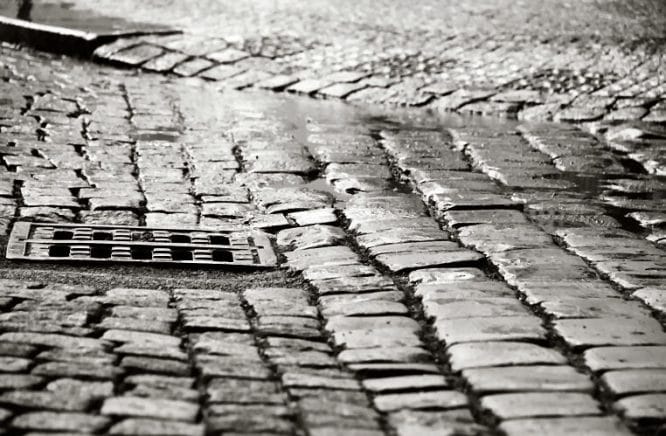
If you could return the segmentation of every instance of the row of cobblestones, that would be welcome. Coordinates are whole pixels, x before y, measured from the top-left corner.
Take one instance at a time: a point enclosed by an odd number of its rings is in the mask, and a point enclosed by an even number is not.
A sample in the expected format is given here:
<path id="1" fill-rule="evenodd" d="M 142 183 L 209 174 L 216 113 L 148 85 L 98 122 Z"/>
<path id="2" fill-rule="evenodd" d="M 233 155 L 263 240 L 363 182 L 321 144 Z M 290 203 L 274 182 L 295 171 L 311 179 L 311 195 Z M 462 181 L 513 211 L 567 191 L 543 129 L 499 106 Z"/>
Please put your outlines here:
<path id="1" fill-rule="evenodd" d="M 548 120 L 582 122 L 604 119 L 610 122 L 641 120 L 648 122 L 664 122 L 663 83 L 659 82 L 661 53 L 652 53 L 648 47 L 609 47 L 592 57 L 583 46 L 560 51 L 549 42 L 542 44 L 529 38 L 496 36 L 491 40 L 479 35 L 461 35 L 450 38 L 433 52 L 422 49 L 371 48 L 362 56 L 358 55 L 358 42 L 343 44 L 311 43 L 292 38 L 291 45 L 283 38 L 274 42 L 278 46 L 295 48 L 276 51 L 252 51 L 252 40 L 235 36 L 208 38 L 184 33 L 178 36 L 123 39 L 99 48 L 94 55 L 100 60 L 185 77 L 196 76 L 217 82 L 224 87 L 239 89 L 251 87 L 313 95 L 358 102 L 427 107 L 434 110 L 487 115 L 517 116 L 529 120 Z M 605 71 L 596 71 L 598 65 L 606 66 Z"/>
<path id="2" fill-rule="evenodd" d="M 507 197 L 484 175 L 466 172 L 467 164 L 441 132 L 388 132 L 384 143 L 401 171 L 421 177 L 436 171 L 440 192 L 430 192 L 430 199 L 441 213 L 456 214 L 458 223 L 472 224 L 480 217 L 503 220 L 504 225 L 491 224 L 471 225 L 460 230 L 461 241 L 481 250 L 498 266 L 505 279 L 522 293 L 530 304 L 540 303 L 545 313 L 557 320 L 545 330 L 540 320 L 524 308 L 506 285 L 488 280 L 481 270 L 424 270 L 413 273 L 413 281 L 419 284 L 415 292 L 424 298 L 425 315 L 435 319 L 434 326 L 441 340 L 448 345 L 453 361 L 468 359 L 467 353 L 492 363 L 482 368 L 459 366 L 473 393 L 481 398 L 480 406 L 502 421 L 502 430 L 519 434 L 527 429 L 546 429 L 551 432 L 578 426 L 605 434 L 627 434 L 612 417 L 597 417 L 602 409 L 590 394 L 598 389 L 587 376 L 568 364 L 569 350 L 566 356 L 548 346 L 540 347 L 552 334 L 563 338 L 574 350 L 581 347 L 607 345 L 634 346 L 641 352 L 643 345 L 663 344 L 662 328 L 640 306 L 612 299 L 619 296 L 607 283 L 595 278 L 580 258 L 568 255 L 518 211 L 520 203 Z M 310 135 L 308 144 L 314 156 L 325 166 L 324 176 L 339 193 L 356 194 L 341 210 L 353 230 L 363 233 L 354 240 L 379 264 L 395 272 L 447 265 L 476 263 L 483 257 L 448 241 L 448 234 L 417 220 L 425 218 L 408 198 L 392 193 L 391 174 L 382 154 L 369 135 L 323 131 Z M 297 250 L 287 255 L 288 266 L 301 272 L 317 291 L 324 316 L 333 315 L 327 325 L 335 342 L 347 348 L 355 347 L 354 335 L 339 333 L 334 325 L 339 322 L 325 299 L 331 293 L 350 292 L 349 286 L 358 288 L 352 316 L 368 318 L 357 322 L 361 333 L 365 323 L 374 334 L 381 328 L 395 329 L 391 339 L 408 345 L 408 326 L 402 327 L 397 313 L 405 313 L 404 306 L 383 300 L 392 288 L 390 281 L 383 285 L 375 270 L 364 266 L 357 254 L 340 244 L 344 235 L 331 226 L 316 226 L 308 229 L 288 230 L 278 234 L 279 244 Z M 633 407 L 641 401 L 658 401 L 659 395 L 647 395 L 618 401 L 615 405 L 627 418 L 641 421 Z M 445 299 L 439 288 L 449 283 L 459 291 L 469 284 L 478 295 Z M 388 421 L 400 432 L 404 423 L 393 415 L 381 396 L 374 397 L 377 409 L 389 413 Z M 291 160 L 291 166 L 278 164 L 281 180 L 299 181 L 289 176 L 299 172 L 299 160 Z M 438 413 L 439 419 L 421 420 L 435 426 L 460 426 Z M 476 190 L 474 198 L 454 184 L 456 171 L 468 190 L 471 181 Z M 380 327 L 381 320 L 394 312 L 393 327 Z M 484 354 L 485 347 L 474 346 L 476 341 L 490 341 L 492 353 Z M 534 369 L 534 378 L 524 380 L 524 365 Z M 359 299 L 376 293 L 383 294 L 361 306 Z M 448 403 L 438 398 L 438 408 L 461 407 Z M 399 228 L 401 224 L 418 222 L 418 229 Z M 412 400 L 409 409 L 419 409 L 427 404 Z M 591 325 L 600 337 L 585 335 Z M 597 327 L 599 323 L 615 326 L 615 331 Z M 653 355 L 660 347 L 646 348 L 647 355 Z M 558 419 L 549 419 L 556 404 Z M 386 218 L 391 232 L 380 224 Z M 338 357 L 347 360 L 347 349 Z M 422 400 L 435 395 L 418 395 Z M 524 362 L 516 353 L 525 354 Z M 409 398 L 406 393 L 395 398 Z M 547 267 L 556 262 L 557 269 Z M 646 372 L 645 379 L 655 376 Z M 560 263 L 568 266 L 563 272 Z M 368 340 L 367 335 L 356 340 Z"/>
<path id="3" fill-rule="evenodd" d="M 623 346 L 627 362 L 637 361 L 638 371 L 631 362 L 627 372 L 611 371 L 602 376 L 605 391 L 615 398 L 623 397 L 611 406 L 630 420 L 651 419 L 649 410 L 658 410 L 663 399 L 661 388 L 647 389 L 641 380 L 653 380 L 662 371 L 658 360 L 650 360 L 660 347 L 642 347 L 646 345 L 662 345 L 664 340 L 662 328 L 640 304 L 613 298 L 622 296 L 593 275 L 585 263 L 556 246 L 546 233 L 526 221 L 520 213 L 512 213 L 519 205 L 482 180 L 476 182 L 474 196 L 470 199 L 469 184 L 462 190 L 448 177 L 435 176 L 435 185 L 416 179 L 439 167 L 423 163 L 415 169 L 425 172 L 411 178 L 428 202 L 450 227 L 459 227 L 458 236 L 463 244 L 483 252 L 496 267 L 507 282 L 518 290 L 528 304 L 538 304 L 551 321 L 552 333 L 561 338 L 572 350 L 604 346 Z M 477 128 L 474 132 L 453 130 L 457 145 L 465 149 L 477 167 L 510 188 L 517 186 L 534 187 L 533 182 L 551 171 L 539 156 L 529 159 L 529 150 L 519 146 L 520 139 L 512 134 Z M 401 137 L 400 133 L 387 136 L 387 147 L 401 171 L 414 174 L 414 169 L 400 162 L 400 153 L 419 154 L 419 135 Z M 648 285 L 660 282 L 659 265 L 664 253 L 645 241 L 643 245 L 656 269 L 653 274 L 647 263 L 624 273 Z M 549 222 L 547 228 L 575 227 L 557 232 L 562 236 L 605 234 L 599 227 L 599 219 L 590 222 L 567 220 L 565 216 L 562 221 Z M 507 330 L 509 337 L 537 340 L 546 333 L 540 326 L 524 322 Z M 522 308 L 493 304 L 490 309 L 495 317 L 486 322 L 497 323 L 507 322 Z M 455 342 L 460 322 L 440 324 L 447 343 Z M 501 402 L 490 407 L 499 418 L 516 417 L 516 407 L 506 410 Z M 613 159 L 604 162 L 602 156 L 584 169 L 588 172 L 605 162 L 599 172 L 612 171 Z M 602 251 L 612 258 L 614 252 L 610 245 L 615 239 L 604 239 Z M 523 184 L 512 175 L 539 175 Z M 562 189 L 560 180 L 546 180 L 549 189 Z M 617 368 L 598 366 L 585 360 L 593 372 Z M 475 389 L 474 382 L 483 390 L 484 378 L 469 379 Z M 514 422 L 507 426 L 520 433 L 526 428 Z M 624 259 L 613 264 L 624 271 L 628 266 Z M 585 408 L 581 402 L 571 413 L 580 414 Z M 593 359 L 597 353 L 593 349 L 586 351 L 586 358 Z M 580 389 L 590 391 L 592 386 L 581 381 Z M 597 350 L 601 355 L 615 353 L 612 349 Z M 566 383 L 574 383 L 575 377 L 565 376 Z M 564 203 L 576 211 L 577 202 Z M 486 213 L 487 223 L 478 216 L 481 211 Z M 434 138 L 430 138 L 421 144 L 431 144 Z M 431 164 L 434 159 L 429 157 L 423 160 Z M 482 308 L 476 308 L 475 314 L 483 313 Z M 468 336 L 473 329 L 469 328 L 463 334 Z M 562 390 L 577 390 L 572 385 Z M 527 411 L 535 404 L 525 404 Z M 581 246 L 597 245 L 581 242 Z M 402 144 L 395 144 L 396 135 Z M 501 143 L 504 147 L 491 147 Z"/>
<path id="4" fill-rule="evenodd" d="M 45 59 L 7 50 L 15 58 L 3 72 L 12 104 L 2 119 L 2 201 L 6 226 L 15 218 L 43 220 L 214 227 L 248 224 L 275 233 L 286 271 L 298 272 L 309 288 L 251 288 L 241 294 L 215 289 L 111 289 L 105 292 L 80 287 L 5 282 L 0 342 L 19 378 L 9 381 L 1 396 L 8 430 L 17 433 L 67 431 L 120 434 L 275 433 L 337 434 L 342 425 L 349 434 L 476 434 L 488 432 L 555 434 L 582 429 L 589 434 L 625 434 L 656 429 L 664 423 L 663 348 L 663 251 L 628 221 L 640 213 L 660 211 L 660 197 L 631 197 L 644 183 L 655 190 L 661 180 L 655 175 L 634 172 L 636 159 L 602 138 L 573 128 L 551 125 L 453 127 L 443 131 L 437 120 L 403 123 L 399 115 L 382 121 L 332 118 L 305 120 L 306 114 L 281 100 L 237 98 L 231 93 L 214 94 L 210 84 L 162 81 L 156 76 L 91 76 L 84 67 L 54 63 L 55 72 L 78 67 L 86 87 L 28 79 L 22 72 L 31 65 L 44 68 Z M 72 392 L 72 402 L 62 403 L 63 392 Z M 78 403 L 78 392 L 93 392 Z"/>

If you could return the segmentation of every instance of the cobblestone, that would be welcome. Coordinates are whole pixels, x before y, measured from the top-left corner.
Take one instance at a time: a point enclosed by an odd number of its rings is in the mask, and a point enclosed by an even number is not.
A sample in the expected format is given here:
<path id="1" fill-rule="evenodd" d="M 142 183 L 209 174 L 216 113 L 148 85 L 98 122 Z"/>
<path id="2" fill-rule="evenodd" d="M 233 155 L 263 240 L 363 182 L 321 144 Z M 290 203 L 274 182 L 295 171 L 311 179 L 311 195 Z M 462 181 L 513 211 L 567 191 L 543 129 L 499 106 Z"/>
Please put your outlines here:
<path id="1" fill-rule="evenodd" d="M 10 123 L 0 119 L 0 140 L 20 144 L 0 149 L 5 164 L 0 189 L 7 225 L 13 223 L 17 205 L 33 204 L 56 219 L 198 226 L 256 226 L 276 236 L 284 269 L 256 275 L 248 273 L 245 288 L 223 285 L 236 274 L 189 270 L 185 275 L 211 283 L 210 289 L 174 289 L 170 271 L 162 270 L 158 288 L 131 287 L 145 278 L 92 269 L 81 276 L 64 264 L 53 277 L 73 275 L 91 287 L 0 281 L 0 359 L 12 373 L 0 377 L 10 433 L 32 431 L 14 417 L 65 408 L 101 425 L 93 431 L 115 434 L 299 433 L 318 434 L 480 434 L 491 424 L 508 434 L 577 432 L 578 427 L 592 434 L 627 434 L 614 415 L 634 430 L 645 433 L 663 424 L 661 293 L 663 250 L 646 237 L 659 241 L 661 181 L 655 175 L 659 167 L 634 137 L 658 147 L 656 128 L 612 138 L 613 127 L 600 123 L 581 127 L 431 117 L 422 112 L 348 108 L 326 102 L 216 90 L 220 84 L 82 66 L 67 59 L 52 59 L 50 79 L 23 79 L 19 73 L 33 71 L 11 56 L 25 56 L 35 73 L 46 72 L 43 59 L 2 46 L 0 51 L 22 68 L 2 68 L 3 82 L 16 96 Z M 334 67 L 311 77 L 365 89 L 349 94 L 378 95 L 385 102 L 441 102 L 448 89 L 444 80 L 422 92 L 429 79 L 380 78 L 351 68 L 336 76 Z M 249 84 L 254 69 L 268 67 L 272 78 L 260 85 L 279 90 L 306 76 L 269 69 L 282 58 L 268 44 L 247 40 L 230 44 L 247 59 L 223 65 L 251 71 L 235 82 Z M 510 108 L 517 100 L 546 105 L 552 98 L 526 89 L 486 91 L 494 103 L 466 101 L 460 111 Z M 231 50 L 222 39 L 207 48 L 207 36 L 188 47 L 176 36 L 165 52 L 193 52 L 198 60 Z M 438 67 L 426 57 L 407 55 L 403 68 Z M 620 106 L 604 97 L 572 102 L 612 110 Z M 35 425 L 34 430 L 48 432 L 81 430 Z M 33 274 L 20 266 L 7 273 L 21 278 Z M 61 81 L 66 72 L 77 84 Z M 199 75 L 215 74 L 216 66 Z"/>

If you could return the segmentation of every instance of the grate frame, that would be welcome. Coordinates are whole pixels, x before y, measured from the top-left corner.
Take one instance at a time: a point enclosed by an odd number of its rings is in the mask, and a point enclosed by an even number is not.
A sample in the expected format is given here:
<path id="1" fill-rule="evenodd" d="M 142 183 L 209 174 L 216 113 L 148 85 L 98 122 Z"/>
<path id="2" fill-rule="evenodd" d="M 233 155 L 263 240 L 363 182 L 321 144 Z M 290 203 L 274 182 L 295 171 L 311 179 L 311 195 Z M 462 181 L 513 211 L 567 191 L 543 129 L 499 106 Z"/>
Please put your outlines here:
<path id="1" fill-rule="evenodd" d="M 20 221 L 14 224 L 8 241 L 6 258 L 11 260 L 61 262 L 129 263 L 136 264 L 220 266 L 246 268 L 272 268 L 277 266 L 277 258 L 268 235 L 259 231 L 234 227 L 220 229 L 164 228 L 133 226 L 30 222 Z"/>

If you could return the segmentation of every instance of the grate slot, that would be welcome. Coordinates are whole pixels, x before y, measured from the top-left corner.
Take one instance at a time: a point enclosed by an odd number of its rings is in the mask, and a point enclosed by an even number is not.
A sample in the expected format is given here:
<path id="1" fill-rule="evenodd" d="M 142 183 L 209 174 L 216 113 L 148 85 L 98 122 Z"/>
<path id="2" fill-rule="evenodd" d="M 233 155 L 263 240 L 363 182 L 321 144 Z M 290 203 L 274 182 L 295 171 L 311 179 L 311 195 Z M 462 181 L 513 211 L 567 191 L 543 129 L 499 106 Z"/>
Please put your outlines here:
<path id="1" fill-rule="evenodd" d="M 7 258 L 21 260 L 118 262 L 149 263 L 162 263 L 237 266 L 263 268 L 276 266 L 277 259 L 266 234 L 242 228 L 234 228 L 212 231 L 197 229 L 169 228 L 158 229 L 145 227 L 63 224 L 23 222 L 16 222 L 13 227 L 7 247 Z"/>

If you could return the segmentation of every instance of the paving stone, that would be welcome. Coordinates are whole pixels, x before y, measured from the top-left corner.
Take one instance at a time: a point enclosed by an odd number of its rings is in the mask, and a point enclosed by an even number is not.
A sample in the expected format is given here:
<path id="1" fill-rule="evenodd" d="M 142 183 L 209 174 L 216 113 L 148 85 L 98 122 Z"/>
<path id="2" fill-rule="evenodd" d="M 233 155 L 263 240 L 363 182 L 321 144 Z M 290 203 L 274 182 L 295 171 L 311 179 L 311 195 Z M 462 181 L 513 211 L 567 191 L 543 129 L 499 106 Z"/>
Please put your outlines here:
<path id="1" fill-rule="evenodd" d="M 288 264 L 290 268 L 297 270 L 302 270 L 309 267 L 319 265 L 342 265 L 355 263 L 358 257 L 352 250 L 345 246 L 335 246 L 331 247 L 325 247 L 306 250 L 301 250 L 286 254 Z"/>
<path id="2" fill-rule="evenodd" d="M 416 345 L 409 346 L 389 344 L 388 346 L 380 347 L 365 348 L 347 349 L 339 353 L 337 357 L 340 362 L 347 364 L 372 363 L 382 362 L 387 363 L 418 363 L 429 362 L 431 358 L 430 354 L 424 349 Z M 416 344 L 421 341 L 415 341 Z"/>
<path id="3" fill-rule="evenodd" d="M 17 390 L 3 393 L 0 397 L 0 402 L 13 405 L 24 408 L 34 408 L 64 411 L 85 411 L 91 403 L 112 393 L 112 387 L 110 383 L 96 383 L 82 382 L 75 380 L 61 379 L 49 384 L 46 391 L 21 391 Z"/>
<path id="4" fill-rule="evenodd" d="M 485 224 L 526 224 L 528 221 L 524 214 L 518 211 L 498 209 L 499 210 L 455 210 L 449 211 L 444 214 L 444 218 L 451 227 L 459 227 L 468 225 Z"/>
<path id="5" fill-rule="evenodd" d="M 410 376 L 401 376 L 377 378 L 365 379 L 362 383 L 364 388 L 369 391 L 375 393 L 381 393 L 403 391 L 417 391 L 437 388 L 441 389 L 449 387 L 445 378 L 440 375 L 414 375 Z"/>
<path id="6" fill-rule="evenodd" d="M 637 369 L 662 368 L 666 359 L 666 346 L 619 346 L 617 347 L 604 347 L 592 348 L 585 351 L 583 355 L 587 366 L 594 371 L 602 371 L 616 369 Z"/>
<path id="7" fill-rule="evenodd" d="M 108 317 L 103 319 L 101 323 L 98 324 L 98 327 L 104 329 L 123 329 L 148 332 L 168 334 L 171 332 L 171 323 L 151 320 L 142 320 L 114 317 Z"/>
<path id="8" fill-rule="evenodd" d="M 208 431 L 219 432 L 224 432 L 224 434 L 232 434 L 231 431 L 243 431 L 239 434 L 263 434 L 267 432 L 270 434 L 289 434 L 293 431 L 292 426 L 292 422 L 286 418 L 278 417 L 271 415 L 269 411 L 265 412 L 260 409 L 256 409 L 245 414 L 240 411 L 221 413 L 211 417 L 207 420 L 206 425 Z M 262 409 L 266 409 L 265 405 Z"/>
<path id="9" fill-rule="evenodd" d="M 535 365 L 559 365 L 566 364 L 566 358 L 555 350 L 542 347 L 535 344 L 516 342 L 472 342 L 453 345 L 446 350 L 450 360 L 451 368 L 456 371 L 472 368 L 500 366 Z"/>
<path id="10" fill-rule="evenodd" d="M 192 436 L 203 435 L 205 430 L 203 424 L 191 424 L 179 422 L 167 421 L 152 419 L 138 419 L 130 418 L 122 421 L 112 426 L 107 432 L 112 435 L 135 436 L 141 435 L 162 436 L 166 435 L 171 436 Z"/>
<path id="11" fill-rule="evenodd" d="M 596 299 L 605 298 L 603 299 L 619 298 L 620 296 L 609 284 L 600 280 L 582 281 L 563 280 L 541 281 L 536 280 L 534 281 L 523 281 L 517 284 L 518 289 L 526 296 L 526 301 L 530 304 L 549 303 L 558 304 L 558 302 L 573 299 L 589 298 Z"/>
<path id="12" fill-rule="evenodd" d="M 0 368 L 2 372 L 21 372 L 25 371 L 29 368 L 31 364 L 31 360 L 15 357 L 6 357 L 0 356 Z"/>
<path id="13" fill-rule="evenodd" d="M 461 228 L 459 234 L 459 238 L 464 245 L 469 246 L 485 253 L 498 252 L 512 250 L 520 248 L 536 248 L 549 247 L 553 245 L 552 238 L 547 234 L 531 225 L 494 225 L 479 224 L 481 225 L 468 226 Z"/>
<path id="14" fill-rule="evenodd" d="M 135 212 L 127 210 L 117 210 L 111 211 L 107 210 L 99 211 L 79 211 L 79 218 L 82 223 L 100 225 L 114 225 L 137 226 L 139 223 L 139 218 Z"/>
<path id="15" fill-rule="evenodd" d="M 257 379 L 263 380 L 272 378 L 270 370 L 259 360 L 258 363 L 250 362 L 244 357 L 221 357 L 218 355 L 196 357 L 196 366 L 204 378 L 217 377 L 235 377 Z"/>
<path id="16" fill-rule="evenodd" d="M 338 302 L 331 304 L 322 304 L 321 314 L 326 318 L 338 315 L 348 316 L 397 315 L 408 315 L 408 308 L 403 304 L 398 302 L 392 301 L 379 300 L 361 301 L 357 299 L 356 301 Z"/>
<path id="17" fill-rule="evenodd" d="M 372 276 L 352 277 L 342 277 L 334 279 L 311 281 L 320 295 L 345 294 L 355 294 L 380 292 L 396 292 L 397 289 L 393 281 L 386 277 L 377 274 Z"/>
<path id="18" fill-rule="evenodd" d="M 115 342 L 141 344 L 139 345 L 158 347 L 162 346 L 169 347 L 177 347 L 181 344 L 181 339 L 177 337 L 162 334 L 127 330 L 115 330 L 107 330 L 102 336 L 103 339 Z"/>
<path id="19" fill-rule="evenodd" d="M 11 425 L 16 428 L 27 430 L 65 431 L 70 431 L 74 433 L 87 432 L 93 433 L 101 430 L 108 425 L 109 419 L 105 417 L 80 413 L 46 412 L 30 412 L 18 416 L 13 419 Z"/>
<path id="20" fill-rule="evenodd" d="M 428 268 L 411 272 L 409 275 L 409 279 L 410 283 L 434 284 L 447 283 L 464 283 L 468 281 L 482 281 L 487 282 L 488 280 L 484 272 L 477 268 Z"/>
<path id="21" fill-rule="evenodd" d="M 658 322 L 649 318 L 634 319 L 628 318 L 602 318 L 598 319 L 573 319 L 557 320 L 554 326 L 556 333 L 563 337 L 570 346 L 577 347 L 612 345 L 657 345 L 666 344 L 666 336 Z"/>
<path id="22" fill-rule="evenodd" d="M 666 391 L 664 384 L 666 381 L 665 373 L 666 369 L 630 369 L 626 370 L 615 370 L 604 373 L 601 379 L 609 392 L 616 396 L 622 396 L 630 394 L 661 392 Z"/>
<path id="23" fill-rule="evenodd" d="M 494 298 L 478 299 L 463 301 L 452 299 L 441 298 L 434 300 L 428 299 L 423 302 L 424 310 L 427 316 L 439 320 L 464 318 L 497 317 L 529 315 L 529 311 L 515 298 Z"/>
<path id="24" fill-rule="evenodd" d="M 445 303 L 450 303 L 455 301 L 464 302 L 468 300 L 474 300 L 489 301 L 493 299 L 515 298 L 515 291 L 510 288 L 502 282 L 492 281 L 468 281 L 437 284 L 419 284 L 413 289 L 416 296 L 421 297 L 424 303 L 431 302 L 434 304 Z"/>
<path id="25" fill-rule="evenodd" d="M 413 230 L 419 231 L 438 232 L 443 235 L 445 233 L 440 230 L 438 225 L 432 218 L 428 217 L 408 216 L 410 217 L 383 218 L 365 219 L 355 219 L 349 224 L 349 229 L 360 235 L 381 233 L 386 231 L 407 232 Z"/>
<path id="26" fill-rule="evenodd" d="M 645 288 L 639 289 L 633 292 L 632 296 L 633 296 L 641 300 L 652 309 L 657 310 L 661 312 L 666 312 L 666 292 L 664 288 L 656 287 L 649 287 Z"/>
<path id="27" fill-rule="evenodd" d="M 385 316 L 363 317 L 352 317 L 336 316 L 328 319 L 326 323 L 326 329 L 333 331 L 344 331 L 369 329 L 396 328 L 415 333 L 420 331 L 420 325 L 411 318 L 402 316 Z"/>
<path id="28" fill-rule="evenodd" d="M 521 418 L 597 415 L 601 413 L 598 403 L 588 394 L 563 392 L 551 393 L 535 393 L 525 392 L 521 393 L 500 394 L 484 396 L 481 400 L 481 407 L 489 411 L 502 420 Z"/>
<path id="29" fill-rule="evenodd" d="M 449 436 L 458 435 L 472 435 L 481 433 L 484 429 L 483 427 L 474 423 L 474 419 L 468 411 L 464 409 L 453 409 L 455 410 L 438 411 L 403 410 L 389 414 L 389 422 L 399 436 L 413 436 L 430 434 L 445 435 Z"/>
<path id="30" fill-rule="evenodd" d="M 173 375 L 179 375 L 184 376 L 190 374 L 190 369 L 188 364 L 184 362 L 169 359 L 148 357 L 130 356 L 124 356 L 120 362 L 120 366 L 127 369 L 144 372 L 161 373 Z"/>
<path id="31" fill-rule="evenodd" d="M 38 364 L 32 370 L 32 374 L 50 377 L 69 377 L 99 379 L 112 379 L 117 374 L 117 368 L 111 365 L 101 365 L 95 362 L 87 362 L 50 362 Z"/>
<path id="32" fill-rule="evenodd" d="M 128 305 L 144 307 L 166 307 L 169 301 L 169 296 L 167 292 L 159 290 L 124 288 L 115 288 L 108 291 L 105 296 L 105 299 L 108 304 L 117 305 Z"/>
<path id="33" fill-rule="evenodd" d="M 411 393 L 387 394 L 383 394 L 375 396 L 374 401 L 375 407 L 381 412 L 390 412 L 405 409 L 453 409 L 467 406 L 467 399 L 465 395 L 456 391 L 451 391 L 441 390 L 439 391 L 434 391 Z"/>
<path id="34" fill-rule="evenodd" d="M 344 98 L 351 94 L 355 92 L 363 89 L 367 87 L 367 85 L 363 83 L 336 83 L 336 84 L 326 87 L 322 89 L 318 90 L 318 94 L 322 95 L 326 97 L 340 98 Z"/>
<path id="35" fill-rule="evenodd" d="M 376 256 L 375 260 L 394 272 L 398 272 L 428 267 L 447 265 L 453 265 L 463 263 L 470 263 L 477 262 L 483 259 L 483 255 L 473 251 L 465 249 L 436 252 L 417 252 L 415 253 L 405 252 L 381 254 Z"/>
<path id="36" fill-rule="evenodd" d="M 360 363 L 354 363 L 347 365 L 348 368 L 363 378 L 388 376 L 409 375 L 440 374 L 439 368 L 432 363 L 404 362 L 362 362 Z"/>
<path id="37" fill-rule="evenodd" d="M 57 348 L 41 352 L 35 357 L 40 361 L 47 361 L 70 362 L 89 364 L 95 364 L 100 366 L 113 365 L 116 359 L 116 356 L 110 353 L 98 350 L 78 349 L 62 349 Z"/>
<path id="38" fill-rule="evenodd" d="M 308 374 L 300 372 L 285 372 L 282 376 L 282 383 L 284 387 L 291 388 L 295 387 L 302 388 L 317 388 L 343 390 L 359 390 L 360 386 L 357 380 L 346 376 L 340 377 L 330 377 L 322 375 Z"/>
<path id="39" fill-rule="evenodd" d="M 176 388 L 191 388 L 195 381 L 193 378 L 187 377 L 177 377 L 164 375 L 150 374 L 141 374 L 137 375 L 129 375 L 125 377 L 124 382 L 129 385 L 154 387 L 155 388 L 163 389 Z"/>
<path id="40" fill-rule="evenodd" d="M 436 321 L 434 325 L 439 339 L 450 345 L 462 342 L 473 342 L 497 340 L 501 341 L 522 340 L 543 340 L 545 336 L 545 331 L 541 325 L 541 321 L 537 317 L 531 316 L 511 316 L 496 318 L 474 318 Z"/>
<path id="41" fill-rule="evenodd" d="M 336 245 L 345 241 L 345 233 L 340 228 L 326 225 L 313 225 L 311 226 L 283 230 L 277 234 L 277 243 L 279 247 L 286 248 L 291 248 L 299 250 Z"/>
<path id="42" fill-rule="evenodd" d="M 199 408 L 199 405 L 187 402 L 161 399 L 133 397 L 125 396 L 127 397 L 117 397 L 106 399 L 102 405 L 101 412 L 104 415 L 155 418 L 169 420 L 195 421 Z"/>
<path id="43" fill-rule="evenodd" d="M 531 366 L 484 368 L 463 369 L 463 376 L 474 391 L 483 393 L 496 392 L 535 391 L 578 391 L 591 392 L 594 388 L 592 381 L 585 375 L 577 372 L 574 368 L 567 366 Z"/>
<path id="44" fill-rule="evenodd" d="M 318 209 L 296 212 L 292 212 L 287 215 L 299 226 L 306 226 L 318 224 L 331 224 L 337 222 L 337 218 L 335 214 L 335 209 L 331 208 L 321 208 L 323 209 Z"/>
<path id="45" fill-rule="evenodd" d="M 115 306 L 110 309 L 110 315 L 120 318 L 130 318 L 142 320 L 146 320 L 163 321 L 161 322 L 169 323 L 177 321 L 178 315 L 176 309 L 166 308 L 136 307 L 132 306 Z"/>
<path id="46" fill-rule="evenodd" d="M 283 404 L 285 399 L 283 395 L 279 393 L 277 384 L 271 381 L 257 380 L 250 380 L 226 378 L 216 378 L 209 381 L 206 387 L 207 401 L 210 403 L 227 403 L 250 404 L 254 403 L 275 404 Z"/>
<path id="47" fill-rule="evenodd" d="M 411 254 L 416 253 L 420 254 L 425 253 L 448 253 L 448 252 L 461 250 L 459 246 L 455 242 L 447 241 L 426 241 L 424 242 L 410 242 L 394 244 L 389 244 L 373 247 L 368 250 L 371 256 L 375 256 L 385 254 L 394 254 L 399 253 Z"/>
<path id="48" fill-rule="evenodd" d="M 449 236 L 448 233 L 435 228 L 431 229 L 410 229 L 412 228 L 403 229 L 397 228 L 375 233 L 370 233 L 359 236 L 356 239 L 360 246 L 366 248 L 370 248 L 383 245 L 413 242 L 419 242 L 447 240 Z"/>
<path id="49" fill-rule="evenodd" d="M 405 297 L 404 293 L 397 290 L 385 291 L 367 292 L 355 294 L 348 294 L 326 295 L 320 296 L 318 300 L 322 310 L 329 307 L 335 307 L 339 305 L 343 306 L 347 305 L 351 305 L 355 303 L 362 304 L 374 301 L 383 302 L 402 302 Z"/>
<path id="50" fill-rule="evenodd" d="M 648 394 L 632 396 L 621 399 L 613 404 L 613 408 L 620 413 L 625 419 L 634 420 L 652 419 L 657 420 L 663 420 L 666 415 L 666 394 Z"/>
<path id="51" fill-rule="evenodd" d="M 34 387 L 42 383 L 44 379 L 40 377 L 32 375 L 18 374 L 0 374 L 0 389 L 4 390 L 8 390 L 27 389 Z"/>
<path id="52" fill-rule="evenodd" d="M 314 266 L 306 269 L 302 272 L 304 279 L 311 282 L 333 279 L 359 277 L 366 277 L 376 275 L 377 271 L 373 267 L 359 263 L 354 263 L 356 264 Z"/>
<path id="53" fill-rule="evenodd" d="M 619 299 L 589 298 L 582 299 L 572 298 L 566 300 L 543 302 L 542 306 L 545 312 L 554 317 L 559 319 L 566 318 L 592 318 L 621 317 L 634 318 L 638 319 L 649 316 L 649 312 L 636 302 Z"/>
<path id="54" fill-rule="evenodd" d="M 328 80 L 310 79 L 305 79 L 287 88 L 287 91 L 296 93 L 305 94 L 310 94 L 331 85 L 333 82 Z"/>
<path id="55" fill-rule="evenodd" d="M 612 417 L 583 417 L 548 418 L 528 419 L 514 419 L 501 423 L 499 427 L 507 436 L 514 436 L 530 434 L 540 434 L 546 436 L 561 436 L 579 433 L 594 436 L 627 436 L 632 434 L 620 421 Z"/>

